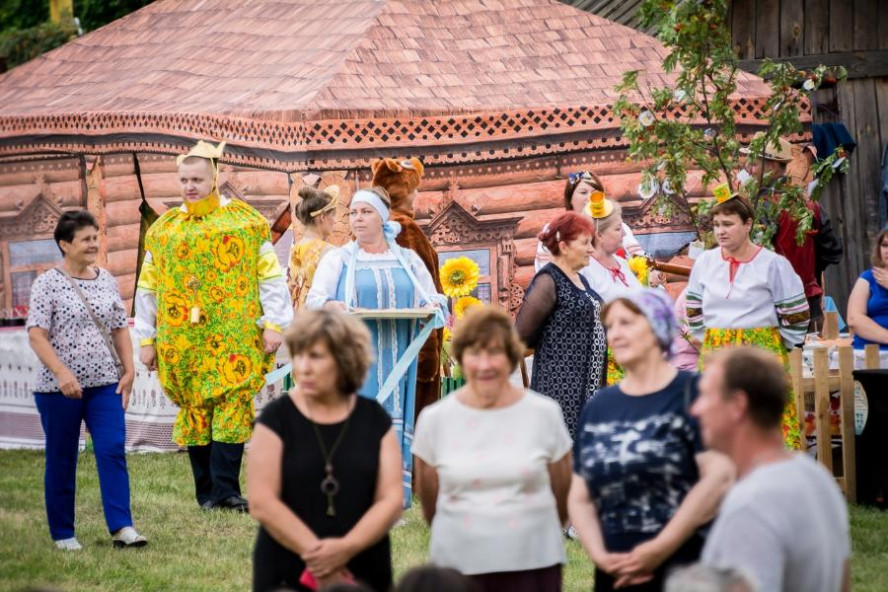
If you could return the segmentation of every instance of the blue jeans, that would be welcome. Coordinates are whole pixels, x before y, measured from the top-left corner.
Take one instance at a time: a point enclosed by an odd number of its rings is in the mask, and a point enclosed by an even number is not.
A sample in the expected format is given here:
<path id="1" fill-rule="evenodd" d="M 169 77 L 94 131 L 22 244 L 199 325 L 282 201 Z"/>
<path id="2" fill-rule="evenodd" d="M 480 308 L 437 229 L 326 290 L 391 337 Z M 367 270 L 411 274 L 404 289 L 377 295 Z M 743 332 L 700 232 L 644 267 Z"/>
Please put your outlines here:
<path id="1" fill-rule="evenodd" d="M 117 385 L 85 388 L 81 399 L 68 399 L 60 393 L 35 393 L 35 399 L 46 438 L 44 492 L 50 534 L 54 541 L 74 537 L 76 470 L 81 423 L 85 421 L 93 441 L 103 507 L 106 523 L 111 533 L 133 524 L 130 509 L 130 491 L 125 452 L 125 426 L 121 395 L 115 393 Z"/>

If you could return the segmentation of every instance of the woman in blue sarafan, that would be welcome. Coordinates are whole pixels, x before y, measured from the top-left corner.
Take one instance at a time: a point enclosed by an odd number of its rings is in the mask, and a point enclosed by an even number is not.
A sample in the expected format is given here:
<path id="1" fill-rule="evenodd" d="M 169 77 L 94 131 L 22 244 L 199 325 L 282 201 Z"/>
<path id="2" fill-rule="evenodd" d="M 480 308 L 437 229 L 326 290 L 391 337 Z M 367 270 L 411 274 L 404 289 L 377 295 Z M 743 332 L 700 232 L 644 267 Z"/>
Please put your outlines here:
<path id="1" fill-rule="evenodd" d="M 430 320 L 423 322 L 417 319 L 364 319 L 370 330 L 376 358 L 360 391 L 361 396 L 377 399 L 391 416 L 401 445 L 405 506 L 410 507 L 412 484 L 412 453 L 417 363 L 419 350 L 432 330 L 443 326 L 447 298 L 436 291 L 433 280 L 420 257 L 412 250 L 398 246 L 394 241 L 400 230 L 400 224 L 389 220 L 390 201 L 384 189 L 376 187 L 356 192 L 351 201 L 349 213 L 349 225 L 355 240 L 329 252 L 319 262 L 306 302 L 306 308 L 327 308 L 349 312 L 360 309 L 396 309 L 426 307 L 434 309 Z"/>

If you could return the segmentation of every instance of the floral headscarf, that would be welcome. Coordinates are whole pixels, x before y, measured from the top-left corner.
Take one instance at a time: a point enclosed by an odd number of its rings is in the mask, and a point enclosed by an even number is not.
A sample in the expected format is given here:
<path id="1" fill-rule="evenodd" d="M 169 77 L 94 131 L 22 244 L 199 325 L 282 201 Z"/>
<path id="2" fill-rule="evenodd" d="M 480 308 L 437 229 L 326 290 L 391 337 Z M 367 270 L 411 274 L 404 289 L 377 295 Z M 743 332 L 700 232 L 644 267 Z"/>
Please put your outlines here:
<path id="1" fill-rule="evenodd" d="M 636 305 L 648 321 L 655 336 L 662 350 L 668 354 L 672 344 L 679 331 L 678 321 L 675 315 L 672 301 L 662 290 L 652 289 L 641 289 L 631 291 L 622 297 Z"/>

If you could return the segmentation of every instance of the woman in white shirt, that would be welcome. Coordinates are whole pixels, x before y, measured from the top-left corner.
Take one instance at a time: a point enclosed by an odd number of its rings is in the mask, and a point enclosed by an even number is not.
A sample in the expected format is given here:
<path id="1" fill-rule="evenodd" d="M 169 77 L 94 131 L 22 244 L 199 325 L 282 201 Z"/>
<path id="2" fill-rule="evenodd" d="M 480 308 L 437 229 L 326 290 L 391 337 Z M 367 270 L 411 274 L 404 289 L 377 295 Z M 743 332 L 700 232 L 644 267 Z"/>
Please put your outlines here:
<path id="1" fill-rule="evenodd" d="M 463 369 L 467 385 L 422 411 L 418 420 L 413 449 L 416 461 L 419 494 L 425 519 L 431 524 L 430 561 L 438 566 L 454 568 L 473 579 L 481 592 L 501 591 L 556 592 L 561 590 L 561 570 L 566 558 L 560 529 L 566 518 L 566 499 L 571 477 L 571 441 L 556 401 L 511 384 L 509 378 L 525 350 L 507 313 L 493 306 L 474 307 L 454 330 L 453 352 Z"/>
<path id="2" fill-rule="evenodd" d="M 731 196 L 712 207 L 713 229 L 718 246 L 701 254 L 695 261 L 686 291 L 686 313 L 691 334 L 695 340 L 702 342 L 701 360 L 705 360 L 705 353 L 718 348 L 739 345 L 754 345 L 774 352 L 788 369 L 788 349 L 801 345 L 804 341 L 809 321 L 809 309 L 802 282 L 786 258 L 752 242 L 750 238 L 753 210 L 744 198 Z M 791 396 L 784 412 L 784 443 L 788 448 L 799 449 L 801 445 L 799 417 Z"/>
<path id="3" fill-rule="evenodd" d="M 617 254 L 622 247 L 623 227 L 621 207 L 612 200 L 605 198 L 603 193 L 594 194 L 583 211 L 595 221 L 596 229 L 593 244 L 595 248 L 589 263 L 581 272 L 595 291 L 600 295 L 605 303 L 643 287 L 630 268 L 626 259 Z"/>

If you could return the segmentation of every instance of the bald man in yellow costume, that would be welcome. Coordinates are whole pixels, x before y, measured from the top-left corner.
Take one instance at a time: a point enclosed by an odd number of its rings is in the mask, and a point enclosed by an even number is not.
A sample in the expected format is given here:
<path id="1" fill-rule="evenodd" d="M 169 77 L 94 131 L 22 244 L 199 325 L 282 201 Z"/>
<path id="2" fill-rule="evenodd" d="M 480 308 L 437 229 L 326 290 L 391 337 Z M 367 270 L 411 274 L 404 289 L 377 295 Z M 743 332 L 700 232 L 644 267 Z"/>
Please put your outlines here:
<path id="1" fill-rule="evenodd" d="M 282 342 L 281 332 L 292 321 L 292 307 L 284 276 L 271 243 L 269 226 L 264 217 L 247 204 L 218 194 L 218 165 L 225 143 L 215 146 L 202 141 L 176 160 L 184 204 L 166 212 L 152 225 L 146 236 L 146 253 L 137 287 L 135 328 L 140 345 L 140 359 L 150 370 L 157 369 L 164 392 L 179 408 L 172 437 L 177 444 L 187 446 L 195 481 L 197 501 L 203 509 L 248 510 L 247 502 L 240 493 L 239 475 L 244 443 L 250 438 L 254 419 L 253 397 L 264 385 L 264 375 L 272 369 L 274 354 Z"/>

